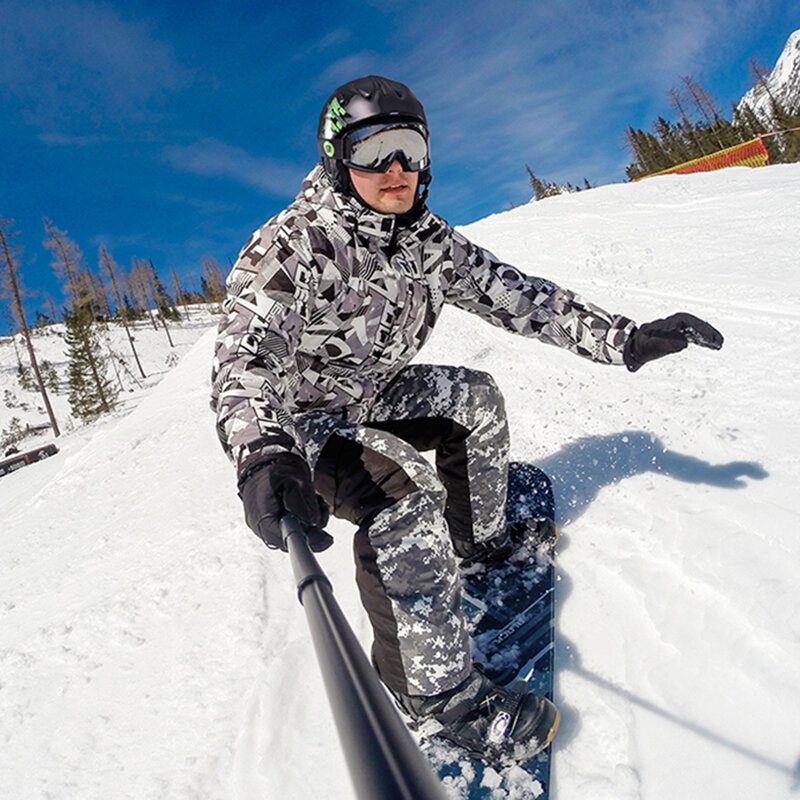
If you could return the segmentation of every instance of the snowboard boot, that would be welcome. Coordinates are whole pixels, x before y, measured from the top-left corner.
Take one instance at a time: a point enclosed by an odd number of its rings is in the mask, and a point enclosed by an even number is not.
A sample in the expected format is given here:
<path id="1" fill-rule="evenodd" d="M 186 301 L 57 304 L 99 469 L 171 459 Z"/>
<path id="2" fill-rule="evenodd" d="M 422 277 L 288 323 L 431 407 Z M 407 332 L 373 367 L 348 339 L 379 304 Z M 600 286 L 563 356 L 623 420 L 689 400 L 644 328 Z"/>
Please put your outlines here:
<path id="1" fill-rule="evenodd" d="M 480 564 L 490 566 L 494 566 L 504 563 L 513 553 L 516 547 L 511 537 L 508 527 L 506 527 L 501 535 L 472 546 L 470 554 L 460 560 L 460 567 L 464 569 Z"/>
<path id="2" fill-rule="evenodd" d="M 414 722 L 418 728 L 431 721 L 437 723 L 430 732 L 457 744 L 472 754 L 491 763 L 520 762 L 547 748 L 555 737 L 560 721 L 560 713 L 554 704 L 546 698 L 526 691 L 524 682 L 515 690 L 497 686 L 476 666 L 468 677 L 455 688 L 433 696 L 413 696 L 392 692 L 398 705 Z"/>
<path id="3" fill-rule="evenodd" d="M 524 546 L 537 553 L 542 552 L 552 557 L 559 534 L 559 531 L 553 520 L 546 517 L 522 520 L 508 524 L 506 529 L 516 548 Z"/>
<path id="4" fill-rule="evenodd" d="M 501 535 L 475 546 L 472 553 L 459 561 L 462 569 L 469 568 L 479 563 L 492 567 L 505 563 L 511 556 L 523 547 L 534 553 L 543 553 L 548 556 L 552 556 L 558 536 L 558 529 L 554 522 L 548 518 L 544 518 L 523 520 L 507 524 Z"/>

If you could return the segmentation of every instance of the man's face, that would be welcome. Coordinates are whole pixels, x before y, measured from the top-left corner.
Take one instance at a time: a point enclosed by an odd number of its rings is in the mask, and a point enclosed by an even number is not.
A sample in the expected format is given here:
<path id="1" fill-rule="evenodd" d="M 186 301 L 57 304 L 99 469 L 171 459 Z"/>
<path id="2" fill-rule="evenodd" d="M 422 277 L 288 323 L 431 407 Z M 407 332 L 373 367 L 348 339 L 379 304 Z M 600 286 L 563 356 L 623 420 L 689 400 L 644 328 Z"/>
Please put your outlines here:
<path id="1" fill-rule="evenodd" d="M 385 173 L 363 172 L 353 168 L 348 168 L 352 183 L 362 200 L 375 210 L 381 213 L 392 214 L 401 214 L 409 211 L 412 207 L 416 198 L 419 175 L 417 172 L 404 172 L 400 162 L 395 160 Z"/>

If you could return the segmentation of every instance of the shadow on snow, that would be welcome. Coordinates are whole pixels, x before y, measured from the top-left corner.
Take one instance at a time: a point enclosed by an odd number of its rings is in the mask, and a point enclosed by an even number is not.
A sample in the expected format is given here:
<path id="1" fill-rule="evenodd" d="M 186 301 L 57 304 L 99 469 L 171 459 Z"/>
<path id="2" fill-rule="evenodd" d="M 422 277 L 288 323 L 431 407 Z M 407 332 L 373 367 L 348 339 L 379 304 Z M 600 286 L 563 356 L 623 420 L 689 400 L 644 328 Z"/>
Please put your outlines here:
<path id="1" fill-rule="evenodd" d="M 559 451 L 536 463 L 551 479 L 555 495 L 558 523 L 564 525 L 577 519 L 590 504 L 604 486 L 615 484 L 626 478 L 652 471 L 684 482 L 734 489 L 747 486 L 746 478 L 761 480 L 768 477 L 768 472 L 757 462 L 739 461 L 716 465 L 695 457 L 669 450 L 660 439 L 644 431 L 626 431 L 617 434 L 585 437 L 568 443 Z"/>
<path id="2" fill-rule="evenodd" d="M 577 519 L 592 502 L 603 487 L 643 473 L 653 472 L 684 482 L 733 489 L 743 488 L 748 485 L 746 479 L 762 480 L 770 475 L 761 464 L 751 461 L 737 461 L 724 464 L 712 464 L 696 457 L 669 450 L 660 439 L 644 431 L 626 431 L 606 436 L 588 436 L 566 444 L 561 450 L 536 463 L 552 480 L 559 525 L 564 525 Z M 581 663 L 578 648 L 557 635 L 556 671 L 569 670 L 603 690 L 612 693 L 649 712 L 682 727 L 687 731 L 705 740 L 727 748 L 748 759 L 785 774 L 792 779 L 792 792 L 800 789 L 800 759 L 796 765 L 788 766 L 693 721 L 685 719 L 590 670 Z M 564 745 L 575 737 L 580 727 L 580 713 L 560 699 L 562 725 L 556 747 Z M 571 580 L 561 572 L 559 576 L 558 608 L 571 590 Z M 565 543 L 563 533 L 560 550 Z"/>

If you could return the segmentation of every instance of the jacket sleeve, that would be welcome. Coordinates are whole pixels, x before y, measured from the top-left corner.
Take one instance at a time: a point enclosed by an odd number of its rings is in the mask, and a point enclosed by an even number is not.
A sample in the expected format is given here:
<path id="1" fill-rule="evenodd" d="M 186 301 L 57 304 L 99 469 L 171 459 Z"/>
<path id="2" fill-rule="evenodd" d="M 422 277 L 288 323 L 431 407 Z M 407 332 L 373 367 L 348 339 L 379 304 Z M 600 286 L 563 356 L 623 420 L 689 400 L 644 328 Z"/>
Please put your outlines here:
<path id="1" fill-rule="evenodd" d="M 211 405 L 217 416 L 217 432 L 225 452 L 235 465 L 240 479 L 250 467 L 280 453 L 295 453 L 303 456 L 303 447 L 296 433 L 288 402 L 299 380 L 295 352 L 310 315 L 315 274 L 309 248 L 302 232 L 289 233 L 282 227 L 271 229 L 269 224 L 255 233 L 242 251 L 227 280 L 227 293 L 216 341 L 212 375 Z"/>
<path id="2" fill-rule="evenodd" d="M 515 267 L 501 262 L 490 252 L 477 246 L 459 233 L 451 229 L 453 271 L 451 280 L 445 291 L 445 302 L 479 315 L 493 324 L 524 336 L 538 338 L 600 363 L 609 364 L 623 364 L 623 346 L 637 326 L 629 318 L 609 313 L 572 292 L 540 278 L 525 275 Z"/>

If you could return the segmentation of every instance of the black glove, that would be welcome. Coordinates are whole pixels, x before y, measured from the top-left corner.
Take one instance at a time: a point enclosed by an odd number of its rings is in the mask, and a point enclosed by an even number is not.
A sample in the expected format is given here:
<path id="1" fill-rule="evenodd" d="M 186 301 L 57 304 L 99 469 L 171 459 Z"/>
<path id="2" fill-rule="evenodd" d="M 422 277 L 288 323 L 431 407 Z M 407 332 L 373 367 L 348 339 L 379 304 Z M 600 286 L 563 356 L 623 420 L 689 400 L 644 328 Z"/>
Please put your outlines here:
<path id="1" fill-rule="evenodd" d="M 623 355 L 624 362 L 630 372 L 634 372 L 647 362 L 685 349 L 689 343 L 717 350 L 723 346 L 723 335 L 708 323 L 690 314 L 681 312 L 664 319 L 660 319 L 639 326 L 625 344 Z"/>
<path id="2" fill-rule="evenodd" d="M 287 550 L 280 529 L 280 519 L 289 512 L 306 526 L 306 532 L 310 548 L 318 553 L 333 544 L 333 538 L 321 528 L 327 523 L 329 516 L 327 507 L 323 499 L 315 493 L 309 468 L 302 458 L 294 454 L 283 454 L 266 463 L 257 465 L 242 480 L 239 493 L 243 502 L 247 524 L 264 542 L 271 549 Z"/>

